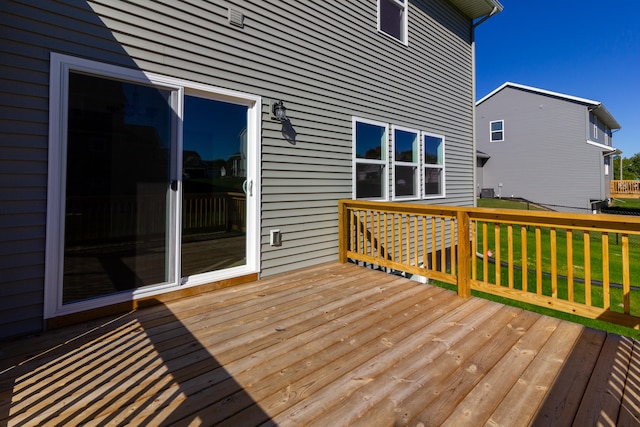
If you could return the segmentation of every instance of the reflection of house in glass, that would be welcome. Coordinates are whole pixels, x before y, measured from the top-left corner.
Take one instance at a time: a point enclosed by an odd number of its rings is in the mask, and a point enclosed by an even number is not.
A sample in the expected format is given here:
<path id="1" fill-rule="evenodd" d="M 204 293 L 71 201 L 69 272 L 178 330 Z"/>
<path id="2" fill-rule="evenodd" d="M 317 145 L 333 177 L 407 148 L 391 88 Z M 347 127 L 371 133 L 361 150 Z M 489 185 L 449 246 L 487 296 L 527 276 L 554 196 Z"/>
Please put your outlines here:
<path id="1" fill-rule="evenodd" d="M 246 164 L 247 142 L 247 129 L 245 128 L 239 133 L 240 147 L 240 152 L 230 156 L 229 163 L 231 163 L 231 175 L 234 176 L 247 177 Z"/>
<path id="2" fill-rule="evenodd" d="M 187 179 L 209 177 L 211 167 L 207 162 L 203 161 L 199 153 L 195 151 L 191 150 L 185 150 L 183 153 L 183 179 Z"/>

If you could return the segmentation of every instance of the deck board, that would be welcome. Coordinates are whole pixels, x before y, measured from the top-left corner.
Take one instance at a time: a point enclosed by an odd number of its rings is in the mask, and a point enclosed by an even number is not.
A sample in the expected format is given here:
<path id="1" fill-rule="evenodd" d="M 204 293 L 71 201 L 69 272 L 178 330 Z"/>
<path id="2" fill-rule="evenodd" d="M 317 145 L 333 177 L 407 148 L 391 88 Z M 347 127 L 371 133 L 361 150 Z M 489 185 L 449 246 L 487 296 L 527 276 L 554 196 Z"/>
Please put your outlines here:
<path id="1" fill-rule="evenodd" d="M 640 402 L 640 349 L 636 341 L 477 298 L 460 299 L 453 292 L 350 264 L 327 264 L 133 311 L 126 314 L 51 331 L 35 337 L 0 343 L 0 424 L 17 425 L 305 425 L 328 426 L 463 425 L 595 425 L 597 421 L 613 420 L 621 425 L 638 425 Z"/>

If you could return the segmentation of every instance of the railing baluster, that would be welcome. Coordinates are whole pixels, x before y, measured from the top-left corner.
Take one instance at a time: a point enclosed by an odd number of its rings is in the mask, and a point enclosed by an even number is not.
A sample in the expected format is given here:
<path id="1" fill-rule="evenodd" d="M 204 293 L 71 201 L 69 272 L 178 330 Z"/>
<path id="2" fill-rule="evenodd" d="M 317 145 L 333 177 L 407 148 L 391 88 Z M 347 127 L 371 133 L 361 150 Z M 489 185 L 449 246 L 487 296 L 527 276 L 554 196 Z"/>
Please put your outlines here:
<path id="1" fill-rule="evenodd" d="M 384 244 L 383 246 L 386 252 L 385 259 L 391 260 L 389 249 L 388 240 L 388 226 L 387 228 L 388 223 L 388 219 L 387 212 L 384 212 L 383 216 L 384 230 Z"/>
<path id="2" fill-rule="evenodd" d="M 537 225 L 535 230 L 536 252 L 536 292 L 538 295 L 542 295 L 542 254 L 541 231 L 541 227 Z"/>
<path id="3" fill-rule="evenodd" d="M 488 243 L 488 224 L 485 222 L 482 223 L 483 235 L 483 281 L 488 284 L 488 260 L 489 256 Z"/>
<path id="4" fill-rule="evenodd" d="M 375 211 L 370 211 L 369 214 L 370 229 L 367 234 L 369 242 L 370 253 L 371 257 L 375 257 L 375 242 L 374 238 L 375 234 Z"/>
<path id="5" fill-rule="evenodd" d="M 623 284 L 623 305 L 625 314 L 630 314 L 630 301 L 631 303 L 630 294 L 630 270 L 629 247 L 629 238 L 628 234 L 622 234 L 622 262 Z"/>
<path id="6" fill-rule="evenodd" d="M 574 292 L 573 269 L 573 232 L 570 228 L 566 232 L 567 261 L 567 267 L 568 301 L 574 302 Z"/>
<path id="7" fill-rule="evenodd" d="M 455 242 L 459 240 L 455 238 L 456 234 L 456 221 L 450 217 L 449 221 L 450 227 L 450 242 L 451 242 L 450 246 L 451 274 L 456 275 L 457 271 L 456 256 L 456 246 Z"/>
<path id="8" fill-rule="evenodd" d="M 407 263 L 408 265 L 411 261 L 411 235 L 412 237 L 411 228 L 411 219 L 408 214 L 405 219 L 405 221 L 407 224 L 407 237 L 405 240 L 406 247 L 407 251 Z"/>
<path id="9" fill-rule="evenodd" d="M 398 262 L 403 263 L 404 259 L 403 244 L 404 238 L 403 240 L 404 232 L 404 223 L 403 219 L 405 215 L 401 214 L 397 217 L 399 217 L 398 222 L 398 245 L 399 253 Z"/>
<path id="10" fill-rule="evenodd" d="M 556 299 L 558 295 L 558 285 L 557 264 L 556 229 L 551 227 L 550 232 L 550 241 L 551 263 L 551 296 Z"/>
<path id="11" fill-rule="evenodd" d="M 416 267 L 419 266 L 419 244 L 418 242 L 419 238 L 418 229 L 419 231 L 418 220 L 418 216 L 414 214 L 414 231 L 412 234 L 413 240 L 412 238 L 413 243 L 414 253 L 414 264 Z"/>
<path id="12" fill-rule="evenodd" d="M 435 271 L 436 269 L 437 271 L 436 254 L 437 243 L 436 236 L 436 217 L 432 215 L 431 220 L 431 269 Z"/>
<path id="13" fill-rule="evenodd" d="M 440 272 L 446 272 L 446 226 L 444 217 L 440 217 L 440 249 L 441 259 Z"/>
<path id="14" fill-rule="evenodd" d="M 359 210 L 354 213 L 358 216 L 354 219 L 356 220 L 355 225 L 356 223 L 356 238 L 355 242 L 356 242 L 355 248 L 355 252 L 360 253 L 361 242 L 360 241 L 360 232 L 361 228 L 360 225 L 360 221 L 361 211 Z"/>
<path id="15" fill-rule="evenodd" d="M 500 224 L 496 222 L 494 225 L 494 240 L 495 252 L 494 256 L 495 260 L 495 284 L 501 287 L 501 256 L 500 233 Z"/>
<path id="16" fill-rule="evenodd" d="M 508 237 L 507 235 L 508 253 L 508 287 L 514 289 L 514 270 L 513 247 L 514 242 L 513 239 L 513 228 L 512 224 L 508 224 L 507 231 Z"/>
<path id="17" fill-rule="evenodd" d="M 527 234 L 527 228 L 525 225 L 521 225 L 521 250 L 522 256 L 521 254 L 522 270 L 522 286 L 521 291 L 528 291 L 528 269 L 527 246 L 528 241 Z"/>
<path id="18" fill-rule="evenodd" d="M 471 277 L 473 280 L 477 280 L 477 258 L 476 254 L 478 253 L 477 240 L 477 221 L 471 221 L 471 255 L 470 253 L 471 259 Z"/>
<path id="19" fill-rule="evenodd" d="M 602 266 L 603 308 L 610 309 L 610 290 L 609 267 L 609 241 L 607 232 L 603 232 L 601 237 L 602 241 Z"/>
<path id="20" fill-rule="evenodd" d="M 592 305 L 591 284 L 591 266 L 590 243 L 590 235 L 589 231 L 585 230 L 583 234 L 584 258 L 584 264 L 585 284 L 584 288 L 585 294 L 585 305 L 590 306 Z"/>
<path id="21" fill-rule="evenodd" d="M 422 232 L 423 254 L 423 267 L 426 268 L 428 267 L 428 260 L 427 255 L 428 257 L 427 235 L 427 218 L 423 214 L 422 219 Z"/>
<path id="22" fill-rule="evenodd" d="M 398 215 L 399 214 L 393 213 L 391 216 L 391 247 L 389 248 L 391 251 L 391 260 L 394 261 L 397 259 L 396 256 L 396 219 Z"/>

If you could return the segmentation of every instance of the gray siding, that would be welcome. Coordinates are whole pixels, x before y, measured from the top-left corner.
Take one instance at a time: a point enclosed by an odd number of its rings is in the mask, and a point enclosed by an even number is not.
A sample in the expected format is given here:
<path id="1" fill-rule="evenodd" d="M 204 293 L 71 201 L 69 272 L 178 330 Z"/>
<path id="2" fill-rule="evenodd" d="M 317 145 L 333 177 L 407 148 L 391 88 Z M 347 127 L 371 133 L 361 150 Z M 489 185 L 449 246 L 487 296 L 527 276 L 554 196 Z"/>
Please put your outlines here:
<path id="1" fill-rule="evenodd" d="M 47 151 L 49 54 L 58 52 L 255 94 L 263 97 L 262 138 L 261 276 L 266 276 L 337 259 L 337 200 L 351 197 L 351 116 L 357 116 L 446 135 L 446 197 L 428 203 L 473 205 L 472 92 L 471 21 L 444 0 L 410 1 L 409 46 L 405 46 L 376 31 L 376 0 L 341 2 L 279 0 L 269 1 L 88 1 L 74 0 L 46 1 L 2 1 L 0 13 L 0 201 L 0 337 L 40 330 L 42 321 L 47 180 Z M 279 123 L 270 119 L 269 100 L 283 99 L 297 136 L 295 146 L 284 140 Z M 245 28 L 229 26 L 227 18 L 229 6 L 245 14 Z M 281 228 L 284 240 L 280 249 L 268 246 L 270 228 Z"/>
<path id="2" fill-rule="evenodd" d="M 605 200 L 604 173 L 602 149 L 587 143 L 588 111 L 585 105 L 575 102 L 507 86 L 477 106 L 477 139 L 478 149 L 492 156 L 483 168 L 483 187 L 493 189 L 503 197 L 522 197 L 534 202 L 542 203 L 556 210 L 588 212 L 590 205 L 590 200 Z M 501 142 L 489 142 L 489 121 L 504 120 L 505 141 Z"/>

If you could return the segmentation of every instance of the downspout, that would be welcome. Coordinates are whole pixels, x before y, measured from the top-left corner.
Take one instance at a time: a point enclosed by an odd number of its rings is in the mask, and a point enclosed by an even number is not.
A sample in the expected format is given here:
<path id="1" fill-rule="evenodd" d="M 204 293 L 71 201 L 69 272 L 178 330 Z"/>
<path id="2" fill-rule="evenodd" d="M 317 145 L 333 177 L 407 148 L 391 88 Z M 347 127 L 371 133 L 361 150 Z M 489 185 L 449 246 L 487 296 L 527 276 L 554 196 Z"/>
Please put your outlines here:
<path id="1" fill-rule="evenodd" d="M 487 20 L 494 15 L 499 12 L 498 6 L 494 6 L 491 12 L 472 24 L 470 37 L 471 37 L 472 70 L 472 153 L 473 161 L 472 174 L 473 182 L 472 180 L 473 206 L 477 208 L 477 197 L 478 197 L 476 184 L 477 180 L 477 159 L 476 154 L 477 150 L 476 141 L 476 64 L 475 41 L 475 28 Z"/>

